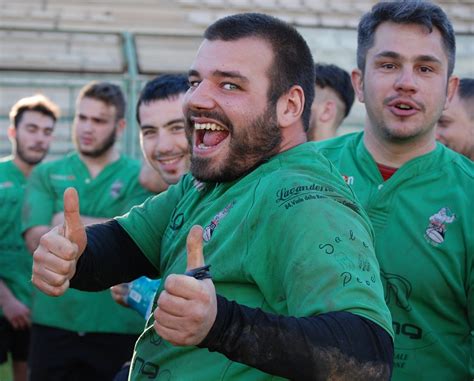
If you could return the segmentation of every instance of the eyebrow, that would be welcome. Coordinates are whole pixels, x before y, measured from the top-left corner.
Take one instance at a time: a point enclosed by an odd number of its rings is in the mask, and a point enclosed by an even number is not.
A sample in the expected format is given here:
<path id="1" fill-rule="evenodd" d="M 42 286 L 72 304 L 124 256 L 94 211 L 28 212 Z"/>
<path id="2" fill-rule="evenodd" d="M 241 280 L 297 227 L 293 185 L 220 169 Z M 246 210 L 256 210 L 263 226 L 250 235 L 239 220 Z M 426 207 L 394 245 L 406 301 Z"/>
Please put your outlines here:
<path id="1" fill-rule="evenodd" d="M 211 73 L 213 77 L 225 78 L 229 78 L 238 79 L 243 82 L 249 82 L 248 78 L 237 71 L 227 71 L 215 70 Z M 200 77 L 199 71 L 192 69 L 188 71 L 188 76 L 193 76 Z"/>
<path id="2" fill-rule="evenodd" d="M 400 59 L 403 57 L 400 54 L 392 51 L 383 51 L 375 55 L 375 59 L 382 58 L 387 58 Z M 418 55 L 415 60 L 419 62 L 434 62 L 440 64 L 442 63 L 439 59 L 432 55 Z"/>
<path id="3" fill-rule="evenodd" d="M 175 124 L 179 123 L 183 123 L 184 125 L 185 121 L 184 118 L 178 118 L 169 121 L 162 126 L 164 127 L 168 127 Z M 155 126 L 151 125 L 141 125 L 140 128 L 141 130 L 153 128 L 153 129 L 156 128 Z"/>

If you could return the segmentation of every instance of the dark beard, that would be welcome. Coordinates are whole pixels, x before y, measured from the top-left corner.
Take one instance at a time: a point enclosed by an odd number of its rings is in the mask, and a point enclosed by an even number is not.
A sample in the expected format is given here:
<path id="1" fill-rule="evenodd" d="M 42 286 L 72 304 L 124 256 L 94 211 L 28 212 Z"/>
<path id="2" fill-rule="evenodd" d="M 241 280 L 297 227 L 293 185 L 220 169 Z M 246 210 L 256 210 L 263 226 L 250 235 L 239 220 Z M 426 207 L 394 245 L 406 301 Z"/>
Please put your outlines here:
<path id="1" fill-rule="evenodd" d="M 242 131 L 237 137 L 233 133 L 235 129 L 230 127 L 231 139 L 229 147 L 229 153 L 224 162 L 217 170 L 209 171 L 209 162 L 213 159 L 203 158 L 191 157 L 191 172 L 196 179 L 203 182 L 229 182 L 237 179 L 250 172 L 264 162 L 275 155 L 282 140 L 281 131 L 276 122 L 276 110 L 275 106 L 269 105 L 263 114 L 258 117 L 251 125 L 248 130 Z M 229 127 L 229 122 L 225 124 Z"/>
<path id="2" fill-rule="evenodd" d="M 117 129 L 115 127 L 114 129 L 101 146 L 96 149 L 96 150 L 85 152 L 81 150 L 80 149 L 79 145 L 77 143 L 76 145 L 80 153 L 84 156 L 95 158 L 101 157 L 103 155 L 113 147 L 116 141 L 116 133 Z"/>
<path id="3" fill-rule="evenodd" d="M 22 161 L 29 165 L 36 165 L 40 163 L 45 157 L 48 151 L 49 150 L 44 151 L 44 153 L 40 158 L 36 158 L 34 159 L 27 156 L 24 152 L 21 145 L 18 142 L 18 140 L 16 140 L 16 154 L 20 159 Z"/>

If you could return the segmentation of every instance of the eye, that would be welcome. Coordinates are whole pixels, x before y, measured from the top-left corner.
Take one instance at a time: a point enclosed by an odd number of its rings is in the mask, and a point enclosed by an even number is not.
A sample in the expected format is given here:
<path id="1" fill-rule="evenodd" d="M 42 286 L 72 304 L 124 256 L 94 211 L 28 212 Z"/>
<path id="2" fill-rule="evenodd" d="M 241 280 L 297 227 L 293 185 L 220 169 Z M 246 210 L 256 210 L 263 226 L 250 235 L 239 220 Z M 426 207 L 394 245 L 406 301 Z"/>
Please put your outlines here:
<path id="1" fill-rule="evenodd" d="M 198 86 L 200 82 L 201 81 L 190 79 L 188 80 L 188 84 L 190 88 L 194 88 Z"/>
<path id="2" fill-rule="evenodd" d="M 149 136 L 154 134 L 155 130 L 151 129 L 143 129 L 141 132 L 143 137 Z"/>
<path id="3" fill-rule="evenodd" d="M 421 66 L 419 70 L 423 73 L 428 73 L 433 72 L 432 68 L 425 66 Z"/>
<path id="4" fill-rule="evenodd" d="M 396 67 L 396 65 L 392 63 L 382 63 L 381 66 L 383 68 L 389 70 L 395 69 Z"/>
<path id="5" fill-rule="evenodd" d="M 222 85 L 222 89 L 223 88 L 227 90 L 235 90 L 239 89 L 239 86 L 235 85 L 237 84 L 231 83 L 225 83 Z"/>
<path id="6" fill-rule="evenodd" d="M 171 130 L 172 133 L 179 133 L 183 131 L 184 130 L 184 126 L 182 125 L 175 125 L 177 126 L 172 126 L 170 130 Z"/>

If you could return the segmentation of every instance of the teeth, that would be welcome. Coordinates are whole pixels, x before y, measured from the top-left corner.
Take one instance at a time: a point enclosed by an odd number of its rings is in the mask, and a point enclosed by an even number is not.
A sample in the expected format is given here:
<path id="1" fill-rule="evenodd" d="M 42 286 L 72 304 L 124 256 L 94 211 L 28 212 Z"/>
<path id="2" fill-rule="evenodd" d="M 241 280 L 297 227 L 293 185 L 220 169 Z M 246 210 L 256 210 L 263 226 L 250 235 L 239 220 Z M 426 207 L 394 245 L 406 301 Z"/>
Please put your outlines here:
<path id="1" fill-rule="evenodd" d="M 196 130 L 206 130 L 219 131 L 223 131 L 226 130 L 222 127 L 214 123 L 196 123 L 195 122 L 194 127 Z"/>
<path id="2" fill-rule="evenodd" d="M 396 106 L 399 108 L 402 109 L 411 109 L 411 106 L 404 104 L 400 104 Z"/>
<path id="3" fill-rule="evenodd" d="M 209 146 L 205 145 L 204 143 L 200 143 L 198 146 L 199 149 L 203 149 L 204 150 L 209 149 Z"/>

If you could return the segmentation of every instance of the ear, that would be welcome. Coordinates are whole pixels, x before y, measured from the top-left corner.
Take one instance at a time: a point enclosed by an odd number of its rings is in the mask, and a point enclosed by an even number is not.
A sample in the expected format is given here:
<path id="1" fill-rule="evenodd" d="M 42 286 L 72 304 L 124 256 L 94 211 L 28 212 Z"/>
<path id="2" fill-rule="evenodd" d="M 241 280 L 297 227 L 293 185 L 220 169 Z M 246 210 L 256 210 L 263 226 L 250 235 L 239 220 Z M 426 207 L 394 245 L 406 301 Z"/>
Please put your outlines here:
<path id="1" fill-rule="evenodd" d="M 288 92 L 284 94 L 278 99 L 276 109 L 277 115 L 277 119 L 279 126 L 283 128 L 291 125 L 299 121 L 303 112 L 305 100 L 304 90 L 300 86 L 296 85 L 292 86 Z"/>
<path id="2" fill-rule="evenodd" d="M 7 130 L 7 134 L 9 139 L 11 140 L 16 138 L 16 134 L 17 134 L 16 128 L 12 125 L 9 125 L 8 129 Z"/>
<path id="3" fill-rule="evenodd" d="M 455 76 L 451 76 L 448 80 L 447 91 L 447 95 L 443 110 L 446 110 L 448 107 L 457 91 L 459 84 L 459 77 Z"/>
<path id="4" fill-rule="evenodd" d="M 358 69 L 354 69 L 351 74 L 351 78 L 352 84 L 356 94 L 358 100 L 362 103 L 364 103 L 363 84 L 363 73 Z"/>
<path id="5" fill-rule="evenodd" d="M 121 136 L 126 126 L 126 120 L 124 118 L 117 120 L 117 133 L 119 137 Z"/>
<path id="6" fill-rule="evenodd" d="M 327 99 L 329 100 L 324 101 L 320 108 L 318 113 L 317 116 L 318 119 L 325 123 L 332 122 L 335 120 L 337 112 L 337 106 L 335 101 L 331 99 Z"/>

